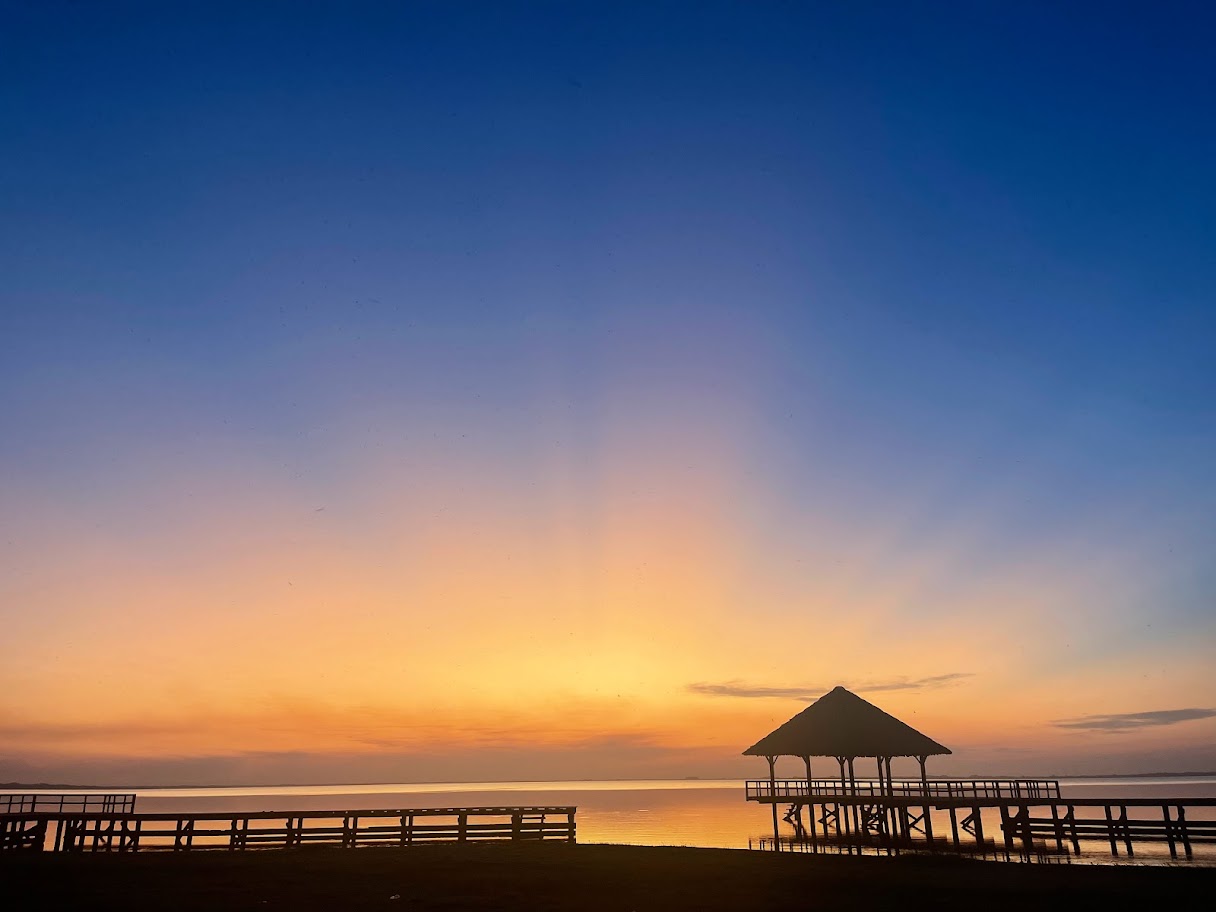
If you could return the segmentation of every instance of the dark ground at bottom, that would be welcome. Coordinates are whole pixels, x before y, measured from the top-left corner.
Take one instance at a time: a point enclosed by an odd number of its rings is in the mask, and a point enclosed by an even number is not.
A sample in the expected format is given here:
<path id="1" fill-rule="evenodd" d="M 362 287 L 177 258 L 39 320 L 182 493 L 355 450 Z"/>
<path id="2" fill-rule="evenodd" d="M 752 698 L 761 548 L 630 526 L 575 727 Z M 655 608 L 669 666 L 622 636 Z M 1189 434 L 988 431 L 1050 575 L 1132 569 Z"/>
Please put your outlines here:
<path id="1" fill-rule="evenodd" d="M 237 853 L 219 852 L 8 856 L 0 859 L 0 894 L 5 908 L 104 910 L 359 910 L 363 909 L 408 910 L 582 910 L 624 912 L 751 910 L 967 909 L 971 911 L 1063 909 L 1215 909 L 1216 869 L 1149 866 L 1038 865 L 913 856 L 891 858 L 785 855 L 738 850 L 591 845 L 531 844 L 362 849 L 321 848 Z"/>

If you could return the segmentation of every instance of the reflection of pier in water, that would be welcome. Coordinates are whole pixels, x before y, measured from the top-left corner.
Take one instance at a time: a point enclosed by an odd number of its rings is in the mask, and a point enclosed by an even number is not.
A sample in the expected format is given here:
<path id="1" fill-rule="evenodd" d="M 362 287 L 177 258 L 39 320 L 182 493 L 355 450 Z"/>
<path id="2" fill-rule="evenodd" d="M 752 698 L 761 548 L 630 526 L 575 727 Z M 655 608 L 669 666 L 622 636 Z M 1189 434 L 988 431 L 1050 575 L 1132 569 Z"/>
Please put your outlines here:
<path id="1" fill-rule="evenodd" d="M 1113 856 L 1135 857 L 1137 846 L 1167 845 L 1170 859 L 1194 860 L 1196 845 L 1216 844 L 1216 798 L 1149 798 L 1063 797 L 1058 781 L 1038 779 L 928 779 L 926 757 L 951 751 L 843 688 L 838 687 L 744 752 L 767 759 L 770 778 L 746 782 L 746 800 L 772 805 L 773 836 L 760 839 L 761 848 L 813 851 L 947 851 L 988 856 L 1047 859 L 1081 855 L 1082 842 L 1105 844 Z M 795 756 L 805 763 L 806 779 L 776 779 L 775 766 L 779 756 Z M 893 757 L 914 757 L 920 765 L 920 779 L 895 780 L 890 773 Z M 830 757 L 838 764 L 840 779 L 816 779 L 811 776 L 811 757 Z M 875 760 L 878 779 L 857 779 L 854 762 L 862 757 Z M 793 833 L 783 837 L 779 821 L 779 804 L 788 806 L 782 818 Z"/>

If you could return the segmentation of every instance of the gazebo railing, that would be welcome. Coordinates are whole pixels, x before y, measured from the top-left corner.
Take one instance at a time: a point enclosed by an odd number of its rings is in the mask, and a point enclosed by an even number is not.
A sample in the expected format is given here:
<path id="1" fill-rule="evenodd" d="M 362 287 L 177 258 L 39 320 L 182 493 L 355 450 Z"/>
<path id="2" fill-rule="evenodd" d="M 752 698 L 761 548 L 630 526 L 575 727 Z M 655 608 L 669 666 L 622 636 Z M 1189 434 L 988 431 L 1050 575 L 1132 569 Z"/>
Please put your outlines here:
<path id="1" fill-rule="evenodd" d="M 923 782 L 918 779 L 896 780 L 886 784 L 874 779 L 856 779 L 855 784 L 843 782 L 838 778 L 825 779 L 807 779 L 749 780 L 745 783 L 747 800 L 765 800 L 812 797 L 883 797 L 912 798 L 931 797 L 940 798 L 1035 799 L 1060 797 L 1060 786 L 1057 780 L 1035 779 L 981 779 L 973 780 L 933 779 Z"/>

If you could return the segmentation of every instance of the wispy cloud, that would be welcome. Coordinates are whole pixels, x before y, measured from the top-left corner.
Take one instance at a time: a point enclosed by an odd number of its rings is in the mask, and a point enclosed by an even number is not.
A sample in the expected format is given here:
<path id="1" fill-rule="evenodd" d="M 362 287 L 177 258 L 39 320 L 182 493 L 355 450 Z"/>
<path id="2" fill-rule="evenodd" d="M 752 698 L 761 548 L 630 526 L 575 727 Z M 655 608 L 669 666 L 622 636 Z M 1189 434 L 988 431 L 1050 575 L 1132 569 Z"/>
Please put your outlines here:
<path id="1" fill-rule="evenodd" d="M 702 682 L 689 684 L 686 689 L 691 692 L 707 696 L 726 697 L 808 699 L 813 699 L 825 693 L 824 688 L 814 687 L 779 687 L 750 685 L 737 681 L 730 681 L 722 683 L 712 683 Z"/>
<path id="2" fill-rule="evenodd" d="M 773 698 L 813 700 L 827 692 L 831 687 L 805 685 L 801 686 L 770 686 L 749 684 L 736 680 L 719 683 L 698 682 L 687 685 L 687 691 L 707 696 L 747 698 Z M 910 691 L 932 689 L 954 684 L 975 675 L 972 673 L 956 672 L 919 678 L 901 677 L 875 681 L 847 682 L 843 685 L 849 689 L 860 692 Z"/>
<path id="3" fill-rule="evenodd" d="M 974 673 L 953 672 L 945 674 L 914 679 L 900 678 L 877 682 L 864 682 L 853 685 L 853 689 L 865 692 L 898 691 L 932 689 L 954 684 L 968 678 L 974 677 Z"/>
<path id="4" fill-rule="evenodd" d="M 1122 732 L 1141 728 L 1166 726 L 1183 722 L 1216 717 L 1216 708 L 1186 708 L 1185 709 L 1163 710 L 1117 714 L 1098 714 L 1083 716 L 1071 719 L 1055 720 L 1051 724 L 1060 728 L 1089 731 Z"/>

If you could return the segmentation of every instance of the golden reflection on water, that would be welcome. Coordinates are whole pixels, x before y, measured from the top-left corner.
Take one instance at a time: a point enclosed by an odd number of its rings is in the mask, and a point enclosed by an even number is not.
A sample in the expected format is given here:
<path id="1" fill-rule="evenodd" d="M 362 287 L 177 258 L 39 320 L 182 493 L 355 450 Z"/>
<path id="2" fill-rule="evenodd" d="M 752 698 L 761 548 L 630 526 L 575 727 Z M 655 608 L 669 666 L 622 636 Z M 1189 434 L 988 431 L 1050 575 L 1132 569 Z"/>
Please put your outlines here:
<path id="1" fill-rule="evenodd" d="M 301 810 L 353 810 L 368 808 L 533 805 L 577 805 L 578 839 L 582 842 L 745 848 L 771 830 L 770 809 L 744 800 L 742 784 L 735 780 L 639 781 L 633 782 L 593 782 L 476 784 L 292 787 L 223 789 L 161 789 L 140 791 L 136 809 L 147 812 L 184 812 Z"/>

